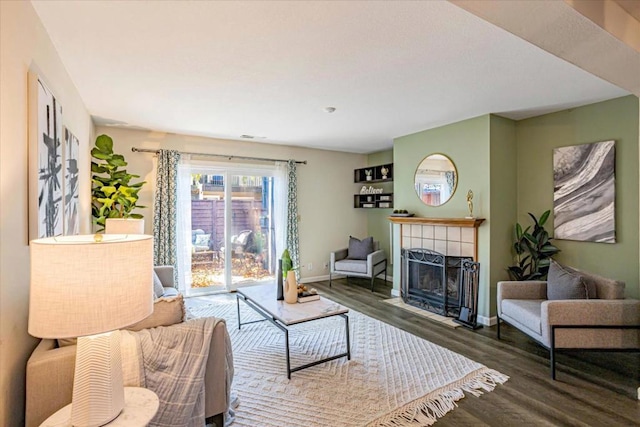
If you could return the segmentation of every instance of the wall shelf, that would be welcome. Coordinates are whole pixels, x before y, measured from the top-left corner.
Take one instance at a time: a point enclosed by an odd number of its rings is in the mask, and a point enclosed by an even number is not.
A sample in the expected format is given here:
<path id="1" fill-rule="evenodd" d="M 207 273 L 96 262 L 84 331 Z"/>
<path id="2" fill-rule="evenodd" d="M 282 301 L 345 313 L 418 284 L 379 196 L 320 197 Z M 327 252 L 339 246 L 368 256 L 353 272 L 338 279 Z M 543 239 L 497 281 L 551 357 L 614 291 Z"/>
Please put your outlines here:
<path id="1" fill-rule="evenodd" d="M 393 162 L 388 164 L 367 167 L 354 170 L 354 183 L 370 183 L 393 182 Z M 382 173 L 386 171 L 386 175 Z M 369 174 L 366 174 L 368 170 Z M 370 179 L 366 178 L 370 177 Z"/>
<path id="2" fill-rule="evenodd" d="M 393 208 L 393 193 L 381 193 L 377 194 L 358 194 L 354 195 L 354 208 Z"/>
<path id="3" fill-rule="evenodd" d="M 354 183 L 364 184 L 366 188 L 369 184 L 393 182 L 393 163 L 383 164 L 384 165 L 371 166 L 354 170 Z M 354 195 L 354 208 L 375 209 L 393 209 L 393 192 L 385 192 L 372 194 L 360 193 Z"/>

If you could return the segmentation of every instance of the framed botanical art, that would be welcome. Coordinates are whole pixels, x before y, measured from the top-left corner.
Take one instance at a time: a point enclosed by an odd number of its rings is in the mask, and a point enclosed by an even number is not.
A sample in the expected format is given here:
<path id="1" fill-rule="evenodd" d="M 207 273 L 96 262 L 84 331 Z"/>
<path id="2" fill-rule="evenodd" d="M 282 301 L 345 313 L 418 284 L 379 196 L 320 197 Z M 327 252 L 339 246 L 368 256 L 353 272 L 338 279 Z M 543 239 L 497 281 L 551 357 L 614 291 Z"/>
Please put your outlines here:
<path id="1" fill-rule="evenodd" d="M 62 130 L 62 106 L 40 76 L 31 70 L 28 75 L 29 147 L 29 239 L 62 235 L 64 231 L 63 204 L 63 161 Z"/>

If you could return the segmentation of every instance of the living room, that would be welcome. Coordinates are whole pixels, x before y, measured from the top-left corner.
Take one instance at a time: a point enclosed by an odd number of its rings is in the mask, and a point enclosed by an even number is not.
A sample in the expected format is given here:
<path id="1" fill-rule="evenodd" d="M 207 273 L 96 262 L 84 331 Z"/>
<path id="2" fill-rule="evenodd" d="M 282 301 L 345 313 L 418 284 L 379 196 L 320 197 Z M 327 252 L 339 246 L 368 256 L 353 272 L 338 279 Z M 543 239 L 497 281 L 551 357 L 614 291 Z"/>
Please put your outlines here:
<path id="1" fill-rule="evenodd" d="M 353 196 L 360 188 L 353 183 L 353 169 L 394 162 L 394 208 L 406 209 L 420 217 L 463 217 L 468 214 L 466 190 L 474 191 L 474 215 L 487 220 L 479 229 L 479 260 L 482 266 L 479 314 L 487 326 L 495 324 L 496 306 L 496 283 L 507 278 L 505 268 L 512 263 L 513 225 L 528 222 L 527 211 L 539 215 L 553 205 L 553 148 L 570 145 L 611 140 L 616 140 L 616 245 L 567 241 L 555 241 L 562 251 L 558 259 L 563 263 L 626 282 L 626 297 L 640 298 L 639 165 L 639 111 L 637 75 L 638 51 L 626 67 L 613 64 L 606 70 L 587 70 L 593 73 L 632 73 L 636 87 L 607 74 L 598 76 L 616 85 L 613 96 L 582 103 L 576 107 L 548 106 L 550 111 L 523 119 L 507 119 L 493 109 L 432 125 L 427 118 L 407 132 L 387 136 L 388 143 L 365 150 L 344 151 L 287 145 L 281 139 L 266 143 L 165 131 L 131 128 L 97 118 L 81 94 L 85 88 L 72 79 L 55 43 L 31 2 L 1 2 L 2 25 L 1 144 L 2 211 L 1 244 L 2 380 L 3 397 L 0 424 L 10 426 L 24 424 L 25 364 L 38 340 L 27 333 L 29 296 L 28 193 L 28 121 L 27 72 L 34 69 L 46 79 L 64 107 L 64 122 L 81 141 L 80 163 L 89 165 L 90 151 L 97 135 L 108 134 L 113 138 L 115 150 L 127 158 L 129 170 L 150 183 L 140 192 L 147 232 L 151 234 L 156 160 L 150 154 L 130 152 L 131 147 L 305 160 L 309 163 L 299 166 L 298 186 L 301 272 L 303 281 L 325 280 L 329 272 L 323 268 L 331 251 L 346 245 L 348 236 L 374 236 L 388 252 L 393 262 L 393 289 L 397 292 L 400 284 L 399 255 L 390 237 L 388 216 L 392 210 L 353 209 Z M 449 203 L 437 208 L 426 207 L 414 194 L 414 172 L 420 161 L 430 153 L 445 153 L 453 160 L 460 175 L 457 192 Z M 79 180 L 80 233 L 92 232 L 90 209 L 90 178 L 88 173 Z M 322 98 L 315 127 L 331 126 L 342 111 L 339 104 L 335 113 L 321 111 L 332 103 Z M 149 116 L 162 106 L 150 104 L 117 107 L 142 110 Z"/>

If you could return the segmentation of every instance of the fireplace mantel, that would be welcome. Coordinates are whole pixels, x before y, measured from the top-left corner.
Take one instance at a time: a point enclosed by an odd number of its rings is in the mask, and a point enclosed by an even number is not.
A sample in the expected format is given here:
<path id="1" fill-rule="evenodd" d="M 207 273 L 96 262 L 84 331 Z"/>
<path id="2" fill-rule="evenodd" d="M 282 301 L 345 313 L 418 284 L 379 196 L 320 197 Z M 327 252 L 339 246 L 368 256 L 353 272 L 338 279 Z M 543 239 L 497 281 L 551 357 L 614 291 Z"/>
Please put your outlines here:
<path id="1" fill-rule="evenodd" d="M 400 226 L 400 240 L 402 249 L 412 249 L 419 248 L 433 250 L 447 256 L 469 256 L 478 262 L 478 228 L 486 220 L 482 218 L 440 218 L 418 217 L 404 217 L 394 216 L 388 218 L 391 222 Z"/>
<path id="2" fill-rule="evenodd" d="M 477 228 L 486 220 L 483 218 L 440 218 L 418 217 L 389 217 L 389 220 L 394 223 L 405 224 L 437 225 L 442 226 L 469 227 Z"/>

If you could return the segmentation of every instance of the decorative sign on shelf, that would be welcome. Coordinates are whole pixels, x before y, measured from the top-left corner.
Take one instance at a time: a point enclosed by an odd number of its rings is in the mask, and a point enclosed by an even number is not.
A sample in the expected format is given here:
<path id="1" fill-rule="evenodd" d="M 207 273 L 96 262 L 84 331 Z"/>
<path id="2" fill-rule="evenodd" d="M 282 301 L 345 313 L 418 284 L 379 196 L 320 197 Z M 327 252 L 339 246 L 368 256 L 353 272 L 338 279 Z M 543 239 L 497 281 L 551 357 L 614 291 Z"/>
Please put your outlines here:
<path id="1" fill-rule="evenodd" d="M 368 189 L 366 185 L 362 187 L 360 191 L 360 194 L 382 194 L 384 190 L 385 189 L 379 188 L 374 188 L 373 186 L 369 186 Z"/>

